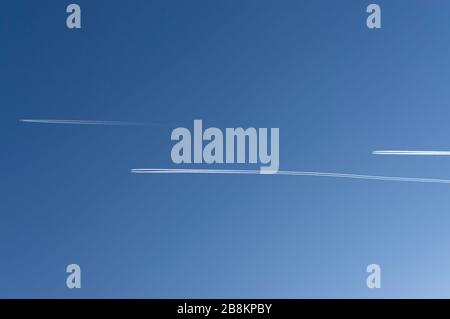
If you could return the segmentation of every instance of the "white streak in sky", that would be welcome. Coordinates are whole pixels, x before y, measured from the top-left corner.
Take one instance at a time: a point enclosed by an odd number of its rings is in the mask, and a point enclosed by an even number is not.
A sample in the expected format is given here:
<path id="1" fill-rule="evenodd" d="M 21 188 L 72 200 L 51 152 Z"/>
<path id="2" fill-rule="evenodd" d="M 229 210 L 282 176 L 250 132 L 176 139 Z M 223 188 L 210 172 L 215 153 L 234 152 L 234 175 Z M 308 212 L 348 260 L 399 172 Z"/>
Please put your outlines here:
<path id="1" fill-rule="evenodd" d="M 378 151 L 373 151 L 372 154 L 377 155 L 400 155 L 419 156 L 450 156 L 450 151 L 423 151 L 417 150 L 413 151 L 405 150 L 376 150 Z"/>
<path id="2" fill-rule="evenodd" d="M 388 181 L 411 182 L 429 183 L 450 184 L 450 179 L 437 179 L 421 178 L 403 177 L 387 176 L 365 175 L 351 174 L 339 173 L 317 172 L 295 171 L 279 171 L 269 173 L 275 175 L 304 176 L 339 178 L 370 180 Z M 220 169 L 160 169 L 150 168 L 148 169 L 132 169 L 130 173 L 143 174 L 249 174 L 254 175 L 267 174 L 267 172 L 262 172 L 259 170 L 242 170 Z"/>
<path id="3" fill-rule="evenodd" d="M 87 120 L 64 120 L 44 119 L 21 119 L 18 121 L 25 123 L 51 124 L 57 124 L 80 125 L 104 125 L 123 126 L 127 126 L 148 125 L 160 125 L 155 123 L 141 123 L 133 122 L 113 121 L 109 121 Z"/>

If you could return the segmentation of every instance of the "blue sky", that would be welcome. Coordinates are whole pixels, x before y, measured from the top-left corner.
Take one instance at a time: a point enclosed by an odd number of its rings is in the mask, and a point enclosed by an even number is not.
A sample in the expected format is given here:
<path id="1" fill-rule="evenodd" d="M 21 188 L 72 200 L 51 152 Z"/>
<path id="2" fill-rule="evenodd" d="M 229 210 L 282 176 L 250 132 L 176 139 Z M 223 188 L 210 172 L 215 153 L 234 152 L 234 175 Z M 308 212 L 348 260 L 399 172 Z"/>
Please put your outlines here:
<path id="1" fill-rule="evenodd" d="M 192 127 L 194 119 L 202 119 L 205 127 L 280 127 L 280 170 L 313 171 L 393 176 L 450 179 L 450 157 L 373 156 L 372 151 L 382 149 L 450 150 L 448 137 L 450 60 L 449 23 L 450 3 L 439 1 L 376 1 L 382 8 L 382 30 L 368 30 L 365 23 L 368 1 L 271 1 L 267 0 L 223 1 L 77 1 L 82 9 L 82 30 L 68 30 L 65 25 L 67 1 L 5 1 L 0 14 L 0 86 L 2 163 L 0 214 L 0 297 L 138 297 L 142 298 L 187 297 L 266 297 L 270 298 L 331 297 L 448 297 L 450 293 L 449 185 L 288 176 L 194 175 L 131 175 L 130 168 L 178 168 L 171 160 L 171 131 L 178 126 Z M 19 119 L 65 119 L 154 123 L 144 126 L 67 125 L 22 123 Z M 373 263 L 382 265 L 382 289 L 370 290 L 365 286 L 366 265 Z M 82 289 L 67 290 L 65 267 L 74 262 L 82 267 Z M 219 168 L 260 168 L 249 165 L 226 165 Z"/>

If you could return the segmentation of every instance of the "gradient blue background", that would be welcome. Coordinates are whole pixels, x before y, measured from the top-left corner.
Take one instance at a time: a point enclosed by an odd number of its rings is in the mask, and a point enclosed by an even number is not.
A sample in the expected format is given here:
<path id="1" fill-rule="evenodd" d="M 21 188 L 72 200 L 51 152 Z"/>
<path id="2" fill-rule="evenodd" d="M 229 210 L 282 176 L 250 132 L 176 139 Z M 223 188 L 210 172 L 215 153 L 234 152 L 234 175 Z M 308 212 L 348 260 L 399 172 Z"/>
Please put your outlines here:
<path id="1" fill-rule="evenodd" d="M 368 30 L 366 24 L 368 1 L 276 1 L 272 0 L 182 1 L 76 1 L 82 8 L 82 30 L 68 30 L 65 26 L 67 1 L 8 1 L 0 3 L 0 107 L 1 111 L 0 246 L 0 297 L 156 297 L 253 297 L 284 298 L 321 297 L 450 297 L 450 185 L 278 176 L 131 175 L 130 168 L 172 168 L 170 131 L 177 126 L 192 127 L 194 119 L 202 119 L 205 127 L 280 127 L 280 169 L 450 179 L 450 158 L 410 157 L 381 157 L 370 154 L 374 149 L 450 149 L 450 1 L 375 1 L 382 6 L 382 30 Z M 18 122 L 24 118 L 109 120 L 158 123 L 153 126 L 91 126 L 28 124 Z M 65 266 L 74 262 L 82 266 L 82 289 L 67 290 Z M 366 286 L 366 265 L 373 263 L 382 265 L 382 290 L 369 290 Z"/>

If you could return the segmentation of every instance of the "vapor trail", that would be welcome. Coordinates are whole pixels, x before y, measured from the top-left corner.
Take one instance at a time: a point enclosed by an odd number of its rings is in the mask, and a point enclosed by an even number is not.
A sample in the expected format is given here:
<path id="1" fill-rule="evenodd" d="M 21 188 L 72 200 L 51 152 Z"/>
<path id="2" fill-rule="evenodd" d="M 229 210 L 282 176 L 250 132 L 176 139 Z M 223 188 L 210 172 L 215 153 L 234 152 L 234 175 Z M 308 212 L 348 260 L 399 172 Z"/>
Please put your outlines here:
<path id="1" fill-rule="evenodd" d="M 350 174 L 340 173 L 318 172 L 296 171 L 261 172 L 260 170 L 242 170 L 220 169 L 171 169 L 141 168 L 139 169 L 131 169 L 131 173 L 142 174 L 240 174 L 263 175 L 278 175 L 301 176 L 326 177 L 335 178 L 342 178 L 355 179 L 370 180 L 389 181 L 408 182 L 431 183 L 446 184 L 450 184 L 450 179 L 439 179 L 421 178 L 407 177 L 385 176 Z"/>
<path id="2" fill-rule="evenodd" d="M 21 119 L 18 121 L 25 123 L 51 124 L 57 124 L 80 125 L 104 125 L 125 126 L 148 125 L 160 125 L 155 123 L 141 123 L 135 122 L 113 121 L 109 121 L 87 120 L 70 120 L 50 119 Z"/>
<path id="3" fill-rule="evenodd" d="M 372 154 L 377 155 L 400 155 L 419 156 L 450 156 L 450 151 L 426 151 L 416 150 L 412 151 L 408 150 L 376 150 L 378 151 L 373 151 Z"/>

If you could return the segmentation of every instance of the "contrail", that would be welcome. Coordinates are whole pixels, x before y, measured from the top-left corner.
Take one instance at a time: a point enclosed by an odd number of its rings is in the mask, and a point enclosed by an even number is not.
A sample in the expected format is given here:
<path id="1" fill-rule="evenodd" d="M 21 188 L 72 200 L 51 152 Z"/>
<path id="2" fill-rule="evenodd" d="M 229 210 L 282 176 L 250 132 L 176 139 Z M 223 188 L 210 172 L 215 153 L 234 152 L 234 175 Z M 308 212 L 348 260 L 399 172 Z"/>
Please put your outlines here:
<path id="1" fill-rule="evenodd" d="M 450 151 L 423 151 L 417 150 L 413 151 L 407 150 L 376 150 L 378 151 L 373 151 L 372 154 L 377 155 L 401 155 L 406 156 L 404 155 L 411 156 L 450 156 Z"/>
<path id="2" fill-rule="evenodd" d="M 87 120 L 68 120 L 48 119 L 21 119 L 18 121 L 25 123 L 51 124 L 58 124 L 81 125 L 104 125 L 123 126 L 127 126 L 148 125 L 161 125 L 156 123 L 141 123 L 135 122 L 113 121 L 109 121 Z"/>
<path id="3" fill-rule="evenodd" d="M 429 183 L 450 184 L 450 179 L 438 179 L 422 178 L 404 177 L 386 176 L 366 175 L 350 174 L 340 173 L 318 172 L 295 171 L 262 172 L 259 170 L 246 170 L 216 169 L 172 169 L 140 168 L 138 169 L 131 169 L 131 173 L 142 174 L 239 174 L 264 175 L 268 174 L 277 175 L 302 176 L 325 177 L 354 179 L 371 180 L 387 181 L 410 182 Z"/>

